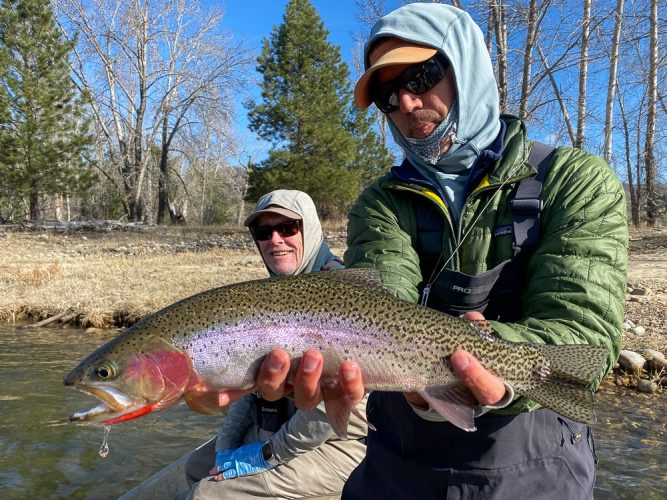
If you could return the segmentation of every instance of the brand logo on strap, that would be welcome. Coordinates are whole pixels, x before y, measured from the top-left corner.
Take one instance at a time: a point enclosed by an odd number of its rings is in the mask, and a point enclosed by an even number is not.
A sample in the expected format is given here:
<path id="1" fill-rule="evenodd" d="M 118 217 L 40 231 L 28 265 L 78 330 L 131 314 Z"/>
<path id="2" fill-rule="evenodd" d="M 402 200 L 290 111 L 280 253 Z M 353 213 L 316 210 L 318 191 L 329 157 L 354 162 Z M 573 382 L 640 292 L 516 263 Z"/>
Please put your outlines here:
<path id="1" fill-rule="evenodd" d="M 498 226 L 494 228 L 493 232 L 493 236 L 495 237 L 503 235 L 512 234 L 513 230 L 513 226 L 511 225 L 504 225 L 502 226 Z"/>

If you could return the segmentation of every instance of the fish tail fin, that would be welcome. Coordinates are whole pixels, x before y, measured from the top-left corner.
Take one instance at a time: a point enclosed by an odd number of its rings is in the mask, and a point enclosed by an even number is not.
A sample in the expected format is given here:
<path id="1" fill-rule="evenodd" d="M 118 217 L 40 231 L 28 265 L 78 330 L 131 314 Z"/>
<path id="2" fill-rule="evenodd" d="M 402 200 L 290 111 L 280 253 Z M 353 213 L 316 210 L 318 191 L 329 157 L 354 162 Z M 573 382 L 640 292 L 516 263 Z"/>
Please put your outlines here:
<path id="1" fill-rule="evenodd" d="M 517 392 L 543 405 L 568 418 L 585 423 L 592 423 L 596 420 L 593 404 L 593 394 L 592 387 L 604 370 L 608 355 L 607 348 L 587 345 L 534 345 L 544 359 L 542 364 L 535 369 L 533 377 L 524 383 L 517 384 L 515 388 Z"/>

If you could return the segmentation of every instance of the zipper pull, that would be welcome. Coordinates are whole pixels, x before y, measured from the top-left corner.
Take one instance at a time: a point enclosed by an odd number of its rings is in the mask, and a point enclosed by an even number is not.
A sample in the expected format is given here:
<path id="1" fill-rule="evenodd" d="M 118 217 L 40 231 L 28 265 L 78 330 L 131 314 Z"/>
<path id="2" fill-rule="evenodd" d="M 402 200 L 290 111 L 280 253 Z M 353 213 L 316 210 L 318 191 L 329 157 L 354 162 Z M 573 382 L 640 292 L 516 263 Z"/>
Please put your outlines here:
<path id="1" fill-rule="evenodd" d="M 420 302 L 422 306 L 426 306 L 428 301 L 429 293 L 430 295 L 431 283 L 427 284 L 425 288 L 423 289 L 421 302 Z"/>

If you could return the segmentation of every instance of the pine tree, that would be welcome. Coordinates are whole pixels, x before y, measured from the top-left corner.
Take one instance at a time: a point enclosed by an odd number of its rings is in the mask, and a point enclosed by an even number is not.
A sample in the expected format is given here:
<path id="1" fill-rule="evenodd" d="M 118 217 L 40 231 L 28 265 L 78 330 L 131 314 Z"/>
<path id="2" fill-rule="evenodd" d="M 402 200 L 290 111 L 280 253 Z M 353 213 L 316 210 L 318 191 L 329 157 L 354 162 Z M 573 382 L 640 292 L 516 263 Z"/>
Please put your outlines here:
<path id="1" fill-rule="evenodd" d="M 89 186 L 93 179 L 86 157 L 92 139 L 88 132 L 88 121 L 84 118 L 85 100 L 79 93 L 69 73 L 68 58 L 73 44 L 64 40 L 55 23 L 53 13 L 48 0 L 4 0 L 0 6 L 0 120 L 0 173 L 3 190 L 0 195 L 7 204 L 9 197 L 27 202 L 31 219 L 39 218 L 41 198 L 46 194 L 76 194 Z"/>
<path id="2" fill-rule="evenodd" d="M 328 33 L 315 9 L 308 0 L 289 0 L 282 22 L 264 41 L 262 53 L 258 60 L 258 72 L 264 76 L 261 85 L 263 103 L 248 103 L 250 129 L 274 146 L 267 159 L 250 171 L 248 198 L 254 200 L 270 190 L 279 188 L 298 189 L 308 192 L 315 201 L 322 217 L 341 216 L 356 197 L 363 183 L 368 182 L 371 176 L 391 165 L 391 157 L 373 130 L 366 112 L 354 109 L 347 65 L 341 60 L 339 48 L 326 41 Z"/>

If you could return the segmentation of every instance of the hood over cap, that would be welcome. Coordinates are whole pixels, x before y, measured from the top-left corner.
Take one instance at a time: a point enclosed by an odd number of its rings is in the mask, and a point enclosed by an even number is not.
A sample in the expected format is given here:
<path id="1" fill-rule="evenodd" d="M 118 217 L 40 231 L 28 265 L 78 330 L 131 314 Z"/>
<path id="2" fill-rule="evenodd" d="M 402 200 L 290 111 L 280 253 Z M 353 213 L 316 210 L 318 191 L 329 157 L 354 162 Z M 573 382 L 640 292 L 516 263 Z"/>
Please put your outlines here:
<path id="1" fill-rule="evenodd" d="M 384 16 L 373 26 L 364 49 L 364 63 L 366 70 L 355 87 L 355 101 L 360 108 L 368 107 L 371 102 L 368 92 L 373 82 L 373 73 L 381 67 L 393 64 L 405 64 L 410 59 L 415 63 L 428 60 L 437 50 L 448 59 L 454 72 L 459 116 L 457 131 L 457 139 L 469 144 L 479 152 L 493 142 L 500 129 L 499 97 L 492 64 L 481 30 L 468 13 L 450 5 L 431 3 L 413 3 L 404 6 Z M 386 52 L 371 66 L 370 55 L 379 40 L 388 37 L 399 39 L 396 46 Z M 379 50 L 385 50 L 384 43 Z"/>
<path id="2" fill-rule="evenodd" d="M 311 197 L 304 191 L 279 189 L 263 195 L 257 202 L 254 211 L 244 221 L 244 226 L 250 226 L 261 214 L 272 213 L 283 215 L 291 219 L 302 221 L 301 234 L 302 234 L 304 251 L 302 261 L 293 275 L 298 275 L 311 271 L 324 238 L 316 207 Z M 267 267 L 270 274 L 275 275 L 271 270 Z"/>

